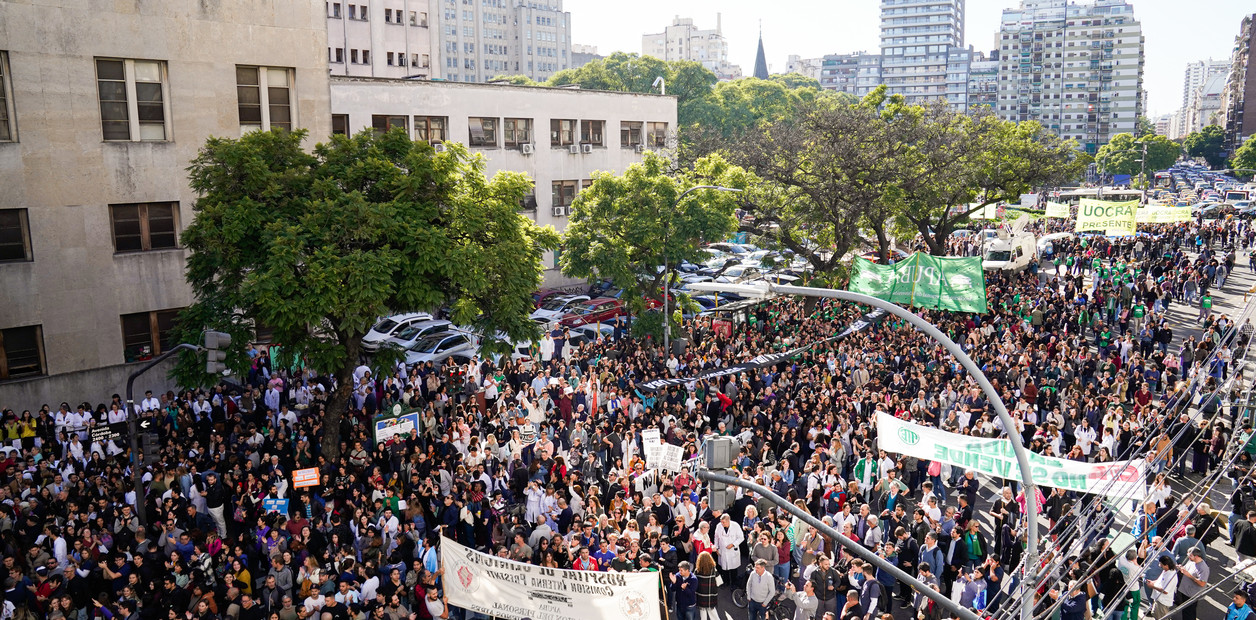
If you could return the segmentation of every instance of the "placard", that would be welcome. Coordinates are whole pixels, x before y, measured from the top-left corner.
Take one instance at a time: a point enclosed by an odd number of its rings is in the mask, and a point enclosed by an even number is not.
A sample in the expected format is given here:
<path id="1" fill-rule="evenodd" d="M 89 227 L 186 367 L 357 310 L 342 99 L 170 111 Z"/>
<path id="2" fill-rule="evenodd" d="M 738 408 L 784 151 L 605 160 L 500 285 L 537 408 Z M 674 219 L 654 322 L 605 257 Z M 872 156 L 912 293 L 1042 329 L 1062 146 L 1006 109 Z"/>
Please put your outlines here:
<path id="1" fill-rule="evenodd" d="M 514 620 L 530 619 L 535 620 L 657 620 L 661 618 L 659 599 L 661 573 L 652 571 L 644 572 L 584 571 L 548 568 L 514 561 L 478 552 L 442 536 L 440 550 L 446 595 L 450 604 L 493 617 Z"/>
<path id="2" fill-rule="evenodd" d="M 375 420 L 375 441 L 382 444 L 393 438 L 394 436 L 418 432 L 420 418 L 417 411 L 399 416 Z"/>
<path id="3" fill-rule="evenodd" d="M 293 488 L 302 488 L 316 486 L 320 485 L 320 476 L 317 468 L 308 468 L 304 469 L 296 470 L 293 475 Z"/>
<path id="4" fill-rule="evenodd" d="M 285 498 L 264 498 L 262 503 L 264 512 L 268 513 L 273 512 L 277 512 L 284 515 L 288 515 L 289 500 Z"/>
<path id="5" fill-rule="evenodd" d="M 126 423 L 121 422 L 117 423 L 93 426 L 90 430 L 89 435 L 91 442 L 99 442 L 117 440 L 122 438 L 126 428 Z"/>

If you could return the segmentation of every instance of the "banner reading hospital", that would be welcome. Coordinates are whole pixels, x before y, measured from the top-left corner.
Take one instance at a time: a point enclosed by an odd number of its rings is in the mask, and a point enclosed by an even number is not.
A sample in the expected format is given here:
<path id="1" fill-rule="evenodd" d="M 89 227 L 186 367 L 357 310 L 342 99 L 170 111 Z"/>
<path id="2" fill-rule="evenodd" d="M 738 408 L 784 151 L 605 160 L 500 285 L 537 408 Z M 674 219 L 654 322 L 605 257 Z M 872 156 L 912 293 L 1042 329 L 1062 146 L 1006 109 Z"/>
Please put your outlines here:
<path id="1" fill-rule="evenodd" d="M 554 569 L 518 562 L 482 553 L 458 544 L 442 536 L 440 544 L 445 590 L 450 604 L 493 617 L 515 620 L 527 618 L 534 620 L 660 620 L 659 599 L 660 573 L 654 571 L 639 573 L 587 571 Z"/>
<path id="2" fill-rule="evenodd" d="M 1021 481 L 1021 474 L 1009 439 L 975 438 L 901 420 L 888 413 L 877 413 L 877 440 L 879 449 L 949 464 L 991 476 Z M 1090 463 L 1042 456 L 1031 452 L 1029 456 L 1034 484 L 1131 500 L 1143 500 L 1146 495 L 1145 461 L 1139 460 L 1104 463 Z"/>

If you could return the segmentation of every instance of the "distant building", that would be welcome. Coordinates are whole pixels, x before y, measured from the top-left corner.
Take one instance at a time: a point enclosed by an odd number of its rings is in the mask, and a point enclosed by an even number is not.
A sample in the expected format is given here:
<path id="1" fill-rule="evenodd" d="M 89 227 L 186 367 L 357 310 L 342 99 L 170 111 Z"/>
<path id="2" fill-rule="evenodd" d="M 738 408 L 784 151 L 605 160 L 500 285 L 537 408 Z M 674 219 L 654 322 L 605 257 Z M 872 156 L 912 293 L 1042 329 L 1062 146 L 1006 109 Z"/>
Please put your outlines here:
<path id="1" fill-rule="evenodd" d="M 816 80 L 821 82 L 821 76 L 822 66 L 825 58 L 816 58 L 804 59 L 797 55 L 788 55 L 786 69 L 787 73 L 793 73 L 802 75 Z"/>
<path id="2" fill-rule="evenodd" d="M 1223 74 L 1214 74 L 1205 82 L 1198 87 L 1192 95 L 1189 107 L 1185 108 L 1183 136 L 1199 131 L 1206 126 L 1219 123 L 1222 104 L 1222 95 L 1227 83 L 1227 76 Z"/>
<path id="3" fill-rule="evenodd" d="M 946 100 L 948 89 L 947 70 L 950 50 L 964 47 L 965 0 L 883 0 L 881 4 L 880 49 L 881 53 L 880 74 L 890 93 L 904 95 L 909 103 Z"/>
<path id="4" fill-rule="evenodd" d="M 704 30 L 696 27 L 692 18 L 675 17 L 672 24 L 666 27 L 663 32 L 642 35 L 642 54 L 668 61 L 685 60 L 698 62 L 711 71 L 721 80 L 739 79 L 742 75 L 741 68 L 728 62 L 728 43 L 722 33 L 721 16 L 717 13 L 716 27 L 712 30 Z"/>
<path id="5" fill-rule="evenodd" d="M 992 53 L 993 59 L 980 51 L 974 51 L 971 46 L 967 49 L 954 48 L 948 53 L 946 102 L 952 111 L 967 113 L 977 107 L 985 106 L 993 107 L 997 99 L 998 73 L 997 51 Z"/>
<path id="6" fill-rule="evenodd" d="M 631 164 L 641 160 L 645 151 L 668 151 L 674 147 L 678 100 L 673 96 L 545 87 L 358 78 L 332 76 L 330 86 L 331 116 L 336 132 L 352 133 L 371 127 L 382 130 L 401 126 L 414 138 L 437 144 L 448 141 L 465 143 L 472 152 L 485 156 L 488 175 L 503 170 L 524 172 L 534 180 L 535 190 L 520 208 L 537 222 L 563 231 L 574 195 L 590 185 L 594 171 L 621 173 Z M 545 255 L 546 281 L 551 285 L 563 282 L 554 254 Z"/>
<path id="7" fill-rule="evenodd" d="M 1156 119 L 1154 125 L 1156 134 L 1167 137 L 1171 137 L 1169 132 L 1173 131 L 1173 124 L 1175 120 L 1175 116 L 1171 114 L 1162 115 Z"/>
<path id="8" fill-rule="evenodd" d="M 759 79 L 766 79 L 770 76 L 766 60 L 762 37 L 762 33 L 760 32 L 753 76 Z"/>
<path id="9" fill-rule="evenodd" d="M 858 57 L 858 72 L 856 78 L 856 96 L 863 97 L 878 87 L 882 82 L 882 54 L 864 54 Z"/>
<path id="10" fill-rule="evenodd" d="M 346 75 L 403 78 L 423 78 L 442 77 L 439 68 L 433 66 L 433 43 L 429 5 L 437 3 L 422 0 L 405 4 L 403 8 L 385 7 L 385 3 L 361 0 L 357 2 L 333 1 L 326 2 L 327 56 L 330 72 L 335 75 Z"/>
<path id="11" fill-rule="evenodd" d="M 1183 89 L 1183 95 L 1181 109 L 1183 113 L 1177 116 L 1179 124 L 1175 129 L 1176 133 L 1173 137 L 1186 136 L 1194 130 L 1187 128 L 1188 113 L 1195 104 L 1195 98 L 1199 92 L 1211 78 L 1218 75 L 1227 76 L 1231 65 L 1229 59 L 1215 61 L 1210 59 L 1206 61 L 1197 61 L 1188 63 L 1184 72 Z"/>
<path id="12" fill-rule="evenodd" d="M 837 55 L 827 55 L 821 59 L 821 64 L 819 80 L 822 89 L 838 92 L 844 92 L 853 95 L 858 95 L 859 60 L 868 54 L 861 51 L 853 54 Z"/>
<path id="13" fill-rule="evenodd" d="M 1225 147 L 1232 154 L 1250 136 L 1256 134 L 1256 63 L 1252 50 L 1253 42 L 1256 42 L 1256 14 L 1245 17 L 1241 23 L 1239 34 L 1235 39 L 1228 78 L 1220 98 L 1219 123 L 1225 131 Z"/>
<path id="14" fill-rule="evenodd" d="M 1143 112 L 1143 36 L 1131 4 L 1123 0 L 1096 0 L 1090 4 L 1068 3 L 1064 0 L 1022 0 L 1020 8 L 1004 10 L 997 43 L 1000 52 L 997 115 L 1012 121 L 1035 120 L 1065 138 L 1076 140 L 1087 152 L 1093 153 L 1117 133 L 1133 133 Z"/>
<path id="15" fill-rule="evenodd" d="M 597 46 L 580 44 L 572 44 L 572 60 L 569 68 L 577 68 L 596 60 L 604 59 L 604 56 L 598 54 L 598 50 Z"/>

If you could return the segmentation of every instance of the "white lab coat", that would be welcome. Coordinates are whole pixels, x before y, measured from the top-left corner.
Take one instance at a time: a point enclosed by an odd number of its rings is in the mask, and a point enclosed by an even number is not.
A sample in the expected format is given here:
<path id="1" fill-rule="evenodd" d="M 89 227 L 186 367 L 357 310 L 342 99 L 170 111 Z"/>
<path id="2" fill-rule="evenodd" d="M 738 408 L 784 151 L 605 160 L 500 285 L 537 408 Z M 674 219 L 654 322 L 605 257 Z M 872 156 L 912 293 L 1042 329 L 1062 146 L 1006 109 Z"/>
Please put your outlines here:
<path id="1" fill-rule="evenodd" d="M 741 554 L 739 545 L 744 541 L 744 534 L 739 524 L 730 522 L 727 530 L 722 523 L 718 524 L 715 529 L 714 545 L 717 549 L 720 568 L 726 570 L 735 570 L 741 565 Z M 732 544 L 732 549 L 727 547 Z"/>

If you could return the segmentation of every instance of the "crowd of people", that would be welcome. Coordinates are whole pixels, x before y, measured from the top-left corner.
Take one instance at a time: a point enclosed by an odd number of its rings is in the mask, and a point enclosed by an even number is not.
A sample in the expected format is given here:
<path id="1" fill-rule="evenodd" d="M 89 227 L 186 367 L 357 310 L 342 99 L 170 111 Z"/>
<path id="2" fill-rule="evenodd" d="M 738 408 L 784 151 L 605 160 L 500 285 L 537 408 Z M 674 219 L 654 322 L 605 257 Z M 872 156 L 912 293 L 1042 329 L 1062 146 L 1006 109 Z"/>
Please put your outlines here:
<path id="1" fill-rule="evenodd" d="M 283 368 L 257 349 L 246 385 L 151 395 L 136 405 L 161 436 L 158 464 L 144 467 L 141 498 L 130 490 L 130 455 L 121 441 L 92 441 L 91 427 L 126 419 L 121 399 L 4 413 L 0 485 L 0 570 L 5 602 L 0 618 L 237 620 L 471 618 L 444 597 L 440 537 L 501 557 L 552 568 L 599 571 L 658 571 L 668 612 L 683 620 L 714 619 L 721 599 L 737 589 L 756 620 L 782 595 L 792 603 L 796 620 L 865 620 L 884 616 L 950 619 L 948 610 L 757 494 L 742 492 L 727 510 L 713 510 L 691 462 L 709 436 L 738 438 L 737 470 L 965 607 L 991 616 L 1012 609 L 1026 541 L 1024 488 L 941 463 L 881 451 L 876 445 L 875 413 L 881 412 L 973 437 L 999 437 L 1010 429 L 1038 454 L 1095 462 L 1149 457 L 1152 474 L 1147 502 L 1137 507 L 1136 547 L 1116 558 L 1105 534 L 1120 525 L 1087 496 L 1056 489 L 1037 499 L 1053 550 L 1043 560 L 1049 581 L 1032 595 L 1041 610 L 1057 605 L 1063 620 L 1080 620 L 1091 610 L 1163 613 L 1208 583 L 1207 545 L 1232 543 L 1242 557 L 1256 557 L 1256 492 L 1249 480 L 1252 429 L 1221 396 L 1243 384 L 1231 379 L 1252 335 L 1251 323 L 1208 311 L 1239 250 L 1251 244 L 1254 230 L 1239 223 L 1158 225 L 1132 241 L 1086 238 L 1057 242 L 1053 259 L 1021 273 L 987 273 L 985 315 L 916 309 L 967 350 L 996 388 L 1017 424 L 1005 430 L 982 392 L 944 349 L 905 322 L 891 318 L 842 340 L 830 340 L 867 310 L 841 302 L 774 299 L 746 311 L 727 335 L 706 316 L 686 322 L 684 353 L 667 354 L 649 340 L 607 337 L 573 346 L 564 332 L 549 333 L 534 359 L 473 360 L 463 368 L 399 367 L 374 376 L 365 365 L 355 373 L 353 408 L 339 420 L 337 456 L 323 449 L 332 380 L 306 369 Z M 811 342 L 817 345 L 776 366 L 649 391 L 642 384 L 660 378 L 681 378 Z M 1235 482 L 1225 527 L 1200 495 L 1173 492 L 1168 481 L 1220 471 Z M 641 435 L 648 428 L 685 452 L 682 472 L 647 469 Z M 375 442 L 373 417 L 396 407 L 420 412 L 415 431 Z M 1175 343 L 1169 309 L 1181 303 L 1199 307 L 1200 335 Z M 292 473 L 317 467 L 320 484 L 296 489 Z M 1249 612 L 1238 593 L 1230 617 L 1243 620 Z M 1233 460 L 1226 449 L 1239 441 L 1246 448 Z"/>

